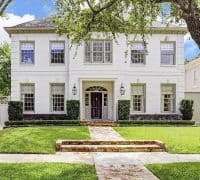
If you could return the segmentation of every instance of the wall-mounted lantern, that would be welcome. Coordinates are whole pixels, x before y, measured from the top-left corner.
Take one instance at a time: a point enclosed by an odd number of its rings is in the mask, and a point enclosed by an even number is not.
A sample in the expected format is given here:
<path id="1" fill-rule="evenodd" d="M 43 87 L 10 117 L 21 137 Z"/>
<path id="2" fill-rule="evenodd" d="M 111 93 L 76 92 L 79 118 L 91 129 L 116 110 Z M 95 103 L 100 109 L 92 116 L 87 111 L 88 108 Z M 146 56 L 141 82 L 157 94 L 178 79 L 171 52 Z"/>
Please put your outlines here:
<path id="1" fill-rule="evenodd" d="M 77 88 L 75 84 L 74 85 L 72 89 L 72 93 L 73 95 L 77 95 Z"/>
<path id="2" fill-rule="evenodd" d="M 122 83 L 120 89 L 120 94 L 123 95 L 125 95 L 125 89 Z"/>

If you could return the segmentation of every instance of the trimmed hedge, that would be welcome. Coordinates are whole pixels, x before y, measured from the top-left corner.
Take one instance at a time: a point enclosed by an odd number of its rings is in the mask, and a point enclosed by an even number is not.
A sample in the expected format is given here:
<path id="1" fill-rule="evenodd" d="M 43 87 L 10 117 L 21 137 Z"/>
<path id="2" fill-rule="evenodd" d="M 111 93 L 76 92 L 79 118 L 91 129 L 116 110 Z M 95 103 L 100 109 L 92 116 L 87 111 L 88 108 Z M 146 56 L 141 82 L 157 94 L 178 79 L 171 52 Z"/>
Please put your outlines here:
<path id="1" fill-rule="evenodd" d="M 22 120 L 23 118 L 23 103 L 20 101 L 9 101 L 8 104 L 8 112 L 9 120 L 11 121 Z"/>
<path id="2" fill-rule="evenodd" d="M 118 100 L 118 119 L 122 120 L 126 120 L 129 119 L 130 111 L 130 100 Z"/>
<path id="3" fill-rule="evenodd" d="M 194 104 L 193 100 L 183 99 L 180 104 L 180 111 L 182 114 L 182 119 L 185 120 L 191 120 L 193 116 L 193 104 Z"/>
<path id="4" fill-rule="evenodd" d="M 78 120 L 80 116 L 80 101 L 78 100 L 67 100 L 67 104 L 66 105 L 67 109 L 67 113 L 68 119 L 71 119 Z"/>
<path id="5" fill-rule="evenodd" d="M 121 126 L 140 125 L 194 125 L 195 123 L 195 121 L 193 121 L 187 120 L 189 121 L 181 120 L 120 120 L 118 121 Z"/>
<path id="6" fill-rule="evenodd" d="M 81 123 L 77 120 L 23 120 L 19 121 L 6 121 L 5 124 L 7 126 L 15 127 L 28 126 L 43 125 L 62 125 L 71 126 L 69 125 L 76 126 L 80 124 Z"/>

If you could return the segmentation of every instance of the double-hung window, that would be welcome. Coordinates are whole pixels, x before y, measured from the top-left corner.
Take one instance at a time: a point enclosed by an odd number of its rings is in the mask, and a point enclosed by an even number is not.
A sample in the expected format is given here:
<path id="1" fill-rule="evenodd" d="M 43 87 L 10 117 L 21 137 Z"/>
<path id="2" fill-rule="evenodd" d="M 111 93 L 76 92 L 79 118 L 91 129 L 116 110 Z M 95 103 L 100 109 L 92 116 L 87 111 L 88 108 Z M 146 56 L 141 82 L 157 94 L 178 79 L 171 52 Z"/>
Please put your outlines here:
<path id="1" fill-rule="evenodd" d="M 134 113 L 141 112 L 145 112 L 145 85 L 141 84 L 134 84 L 133 86 L 132 84 L 131 91 L 131 97 L 132 101 L 131 104 L 132 112 Z"/>
<path id="2" fill-rule="evenodd" d="M 112 63 L 112 41 L 110 40 L 92 40 L 89 42 L 85 43 L 85 62 L 88 63 Z"/>
<path id="3" fill-rule="evenodd" d="M 168 85 L 167 83 L 167 85 L 163 84 L 162 86 L 161 84 L 161 104 L 162 112 L 171 113 L 173 113 L 175 110 L 175 100 L 176 86 L 173 84 Z"/>
<path id="4" fill-rule="evenodd" d="M 22 84 L 21 87 L 21 99 L 23 103 L 23 110 L 26 111 L 34 111 L 35 107 L 34 109 L 35 103 L 35 89 L 34 84 Z"/>
<path id="5" fill-rule="evenodd" d="M 174 65 L 175 63 L 175 43 L 173 42 L 161 42 L 161 65 Z"/>
<path id="6" fill-rule="evenodd" d="M 143 43 L 141 42 L 136 42 L 132 44 L 131 53 L 131 63 L 136 64 L 145 64 L 145 48 Z"/>
<path id="7" fill-rule="evenodd" d="M 21 63 L 24 64 L 34 64 L 34 42 L 22 42 L 20 43 L 21 59 Z"/>
<path id="8" fill-rule="evenodd" d="M 63 112 L 65 107 L 64 105 L 65 99 L 65 85 L 63 84 L 51 84 L 51 111 L 54 112 Z"/>
<path id="9" fill-rule="evenodd" d="M 54 64 L 62 64 L 64 63 L 64 59 L 66 58 L 64 58 L 65 54 L 64 52 L 65 50 L 65 46 L 64 42 L 52 42 L 50 43 L 51 53 L 51 63 Z"/>

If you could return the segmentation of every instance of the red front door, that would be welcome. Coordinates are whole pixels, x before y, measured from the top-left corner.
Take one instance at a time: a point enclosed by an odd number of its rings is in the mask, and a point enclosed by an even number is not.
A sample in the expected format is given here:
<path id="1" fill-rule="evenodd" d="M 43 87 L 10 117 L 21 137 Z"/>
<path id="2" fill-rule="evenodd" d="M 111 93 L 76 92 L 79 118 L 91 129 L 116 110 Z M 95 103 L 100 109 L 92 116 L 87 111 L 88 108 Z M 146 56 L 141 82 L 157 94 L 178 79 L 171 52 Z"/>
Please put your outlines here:
<path id="1" fill-rule="evenodd" d="M 95 93 L 91 93 L 91 118 L 94 119 L 102 119 L 102 93 L 94 92 Z"/>

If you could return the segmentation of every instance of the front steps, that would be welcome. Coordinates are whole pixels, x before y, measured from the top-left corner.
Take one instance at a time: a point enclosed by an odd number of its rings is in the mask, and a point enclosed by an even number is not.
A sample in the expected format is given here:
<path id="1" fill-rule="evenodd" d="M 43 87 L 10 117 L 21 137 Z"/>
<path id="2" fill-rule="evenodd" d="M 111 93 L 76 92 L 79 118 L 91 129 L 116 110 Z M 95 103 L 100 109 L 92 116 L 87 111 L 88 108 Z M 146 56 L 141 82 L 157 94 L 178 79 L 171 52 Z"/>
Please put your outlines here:
<path id="1" fill-rule="evenodd" d="M 114 121 L 110 120 L 81 120 L 80 123 L 80 125 L 87 126 L 117 126 L 118 124 L 118 122 L 113 120 Z"/>
<path id="2" fill-rule="evenodd" d="M 83 140 L 79 141 L 77 140 L 58 140 L 56 143 L 56 151 L 63 152 L 162 152 L 166 151 L 165 144 L 159 141 L 145 141 L 141 140 L 132 141 L 134 140 L 128 141 L 99 141 L 89 140 L 91 141 Z"/>

